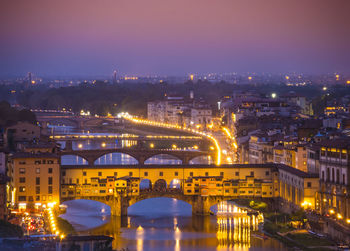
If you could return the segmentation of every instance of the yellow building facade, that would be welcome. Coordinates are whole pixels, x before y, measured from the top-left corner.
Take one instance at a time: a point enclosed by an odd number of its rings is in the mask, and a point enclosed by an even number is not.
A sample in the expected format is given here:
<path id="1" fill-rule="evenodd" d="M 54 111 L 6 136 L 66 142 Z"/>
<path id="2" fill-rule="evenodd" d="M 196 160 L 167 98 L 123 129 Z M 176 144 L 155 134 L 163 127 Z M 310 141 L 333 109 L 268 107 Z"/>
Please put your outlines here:
<path id="1" fill-rule="evenodd" d="M 60 185 L 59 181 L 60 173 L 60 159 L 58 155 L 50 153 L 29 153 L 23 152 L 21 153 L 16 153 L 11 156 L 8 167 L 8 176 L 10 177 L 11 201 L 12 206 L 21 210 L 28 209 L 38 209 L 42 207 L 50 206 L 60 202 Z"/>

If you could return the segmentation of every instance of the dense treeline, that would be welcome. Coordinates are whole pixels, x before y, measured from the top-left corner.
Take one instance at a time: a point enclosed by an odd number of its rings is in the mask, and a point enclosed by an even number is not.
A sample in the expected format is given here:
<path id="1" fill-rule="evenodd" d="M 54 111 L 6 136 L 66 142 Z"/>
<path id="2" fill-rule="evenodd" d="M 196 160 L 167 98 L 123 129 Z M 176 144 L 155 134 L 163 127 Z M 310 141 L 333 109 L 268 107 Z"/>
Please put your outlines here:
<path id="1" fill-rule="evenodd" d="M 7 126 L 15 123 L 20 121 L 24 121 L 35 124 L 34 123 L 36 122 L 36 117 L 34 113 L 27 109 L 18 110 L 12 107 L 11 107 L 9 103 L 5 101 L 1 101 L 0 104 L 0 127 L 3 126 Z"/>
<path id="2" fill-rule="evenodd" d="M 314 109 L 321 112 L 326 102 L 332 98 L 341 96 L 349 93 L 350 88 L 343 86 L 335 86 L 328 88 L 327 92 L 323 91 L 321 86 L 316 85 L 298 86 L 287 86 L 284 84 L 256 84 L 236 85 L 223 82 L 215 83 L 204 81 L 199 81 L 195 83 L 189 81 L 182 84 L 175 84 L 161 83 L 157 84 L 137 83 L 125 83 L 112 85 L 98 80 L 95 84 L 83 84 L 79 86 L 56 88 L 50 88 L 42 85 L 25 90 L 18 90 L 15 95 L 16 102 L 28 108 L 57 109 L 68 108 L 75 112 L 82 110 L 89 110 L 91 114 L 106 115 L 109 113 L 114 114 L 118 112 L 127 111 L 134 114 L 146 115 L 147 107 L 147 102 L 161 99 L 166 95 L 177 95 L 187 97 L 192 89 L 196 98 L 202 98 L 215 109 L 217 106 L 217 101 L 224 96 L 231 95 L 235 91 L 248 91 L 256 93 L 262 96 L 270 96 L 274 91 L 278 95 L 286 94 L 292 91 L 293 92 L 304 95 L 312 101 L 313 99 Z"/>

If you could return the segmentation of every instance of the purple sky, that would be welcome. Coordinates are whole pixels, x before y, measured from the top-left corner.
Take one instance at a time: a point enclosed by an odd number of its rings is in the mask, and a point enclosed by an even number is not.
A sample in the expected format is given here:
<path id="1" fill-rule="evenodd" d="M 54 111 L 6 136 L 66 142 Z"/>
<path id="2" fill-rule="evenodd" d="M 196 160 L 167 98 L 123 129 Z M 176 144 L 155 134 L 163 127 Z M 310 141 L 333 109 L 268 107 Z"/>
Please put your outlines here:
<path id="1" fill-rule="evenodd" d="M 293 71 L 311 73 L 350 72 L 350 0 L 0 0 L 0 76 L 13 75 L 24 75 L 28 70 L 38 75 L 54 76 L 87 75 L 111 75 L 114 68 L 125 74 L 167 74 L 174 75 L 190 73 L 227 72 L 289 72 Z"/>

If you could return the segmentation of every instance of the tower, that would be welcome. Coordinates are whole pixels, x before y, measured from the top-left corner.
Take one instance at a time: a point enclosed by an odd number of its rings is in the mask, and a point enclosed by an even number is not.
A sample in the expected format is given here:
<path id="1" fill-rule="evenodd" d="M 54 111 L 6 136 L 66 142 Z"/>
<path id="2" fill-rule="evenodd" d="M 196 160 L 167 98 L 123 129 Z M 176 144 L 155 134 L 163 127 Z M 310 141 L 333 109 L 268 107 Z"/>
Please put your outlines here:
<path id="1" fill-rule="evenodd" d="M 117 83 L 117 72 L 115 69 L 113 72 L 113 80 L 112 78 L 113 84 L 115 84 Z"/>
<path id="2" fill-rule="evenodd" d="M 27 78 L 28 78 L 26 82 L 25 83 L 25 88 L 29 88 L 31 86 L 32 82 L 32 73 L 30 72 L 28 72 Z"/>

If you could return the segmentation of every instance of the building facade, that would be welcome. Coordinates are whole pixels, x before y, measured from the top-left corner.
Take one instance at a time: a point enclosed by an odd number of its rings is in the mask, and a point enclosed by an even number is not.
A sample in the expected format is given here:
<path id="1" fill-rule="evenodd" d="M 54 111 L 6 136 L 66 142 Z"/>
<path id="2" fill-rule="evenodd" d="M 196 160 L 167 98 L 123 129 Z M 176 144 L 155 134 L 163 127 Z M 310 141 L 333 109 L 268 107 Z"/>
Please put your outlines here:
<path id="1" fill-rule="evenodd" d="M 60 159 L 58 155 L 50 153 L 30 153 L 22 152 L 20 153 L 16 153 L 10 156 L 8 175 L 10 177 L 11 201 L 12 207 L 16 209 L 23 210 L 29 209 L 30 210 L 39 209 L 46 206 L 56 204 L 60 202 Z"/>

